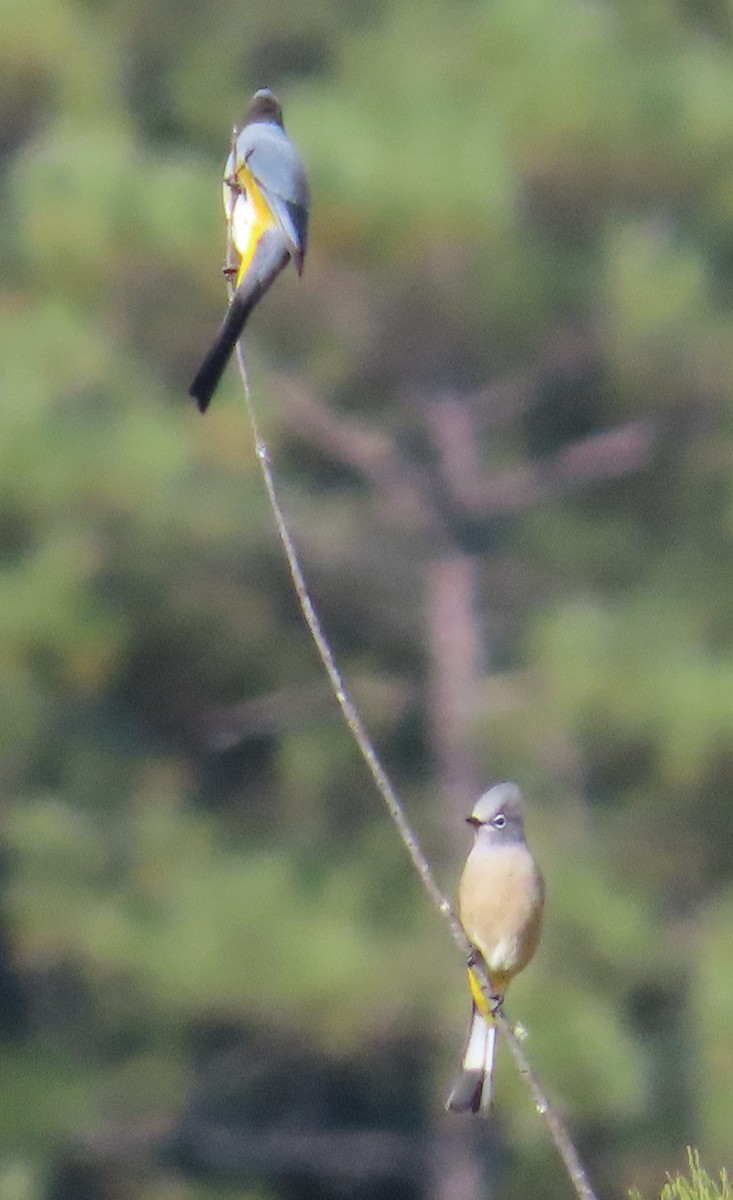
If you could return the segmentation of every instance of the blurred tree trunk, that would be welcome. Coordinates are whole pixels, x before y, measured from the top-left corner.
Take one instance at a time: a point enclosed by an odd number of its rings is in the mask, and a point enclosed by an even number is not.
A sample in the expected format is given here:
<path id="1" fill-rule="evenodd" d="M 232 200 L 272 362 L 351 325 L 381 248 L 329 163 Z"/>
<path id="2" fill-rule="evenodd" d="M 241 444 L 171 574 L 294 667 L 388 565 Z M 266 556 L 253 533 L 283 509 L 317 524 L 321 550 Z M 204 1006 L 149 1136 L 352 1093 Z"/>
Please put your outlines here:
<path id="1" fill-rule="evenodd" d="M 429 565 L 426 575 L 426 628 L 430 665 L 427 705 L 435 764 L 440 789 L 445 801 L 442 811 L 446 821 L 455 829 L 455 822 L 466 816 L 479 788 L 478 768 L 470 744 L 470 734 L 476 703 L 478 664 L 484 657 L 480 651 L 475 609 L 476 559 L 456 550 L 441 555 Z"/>

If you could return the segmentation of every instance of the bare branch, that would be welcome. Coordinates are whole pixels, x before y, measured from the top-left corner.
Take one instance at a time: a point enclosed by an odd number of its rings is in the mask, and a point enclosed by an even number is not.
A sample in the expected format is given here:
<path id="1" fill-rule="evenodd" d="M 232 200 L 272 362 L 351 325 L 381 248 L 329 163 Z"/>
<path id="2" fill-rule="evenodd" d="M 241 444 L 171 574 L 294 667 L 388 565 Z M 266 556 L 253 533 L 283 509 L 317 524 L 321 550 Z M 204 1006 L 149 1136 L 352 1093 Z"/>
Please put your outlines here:
<path id="1" fill-rule="evenodd" d="M 248 413 L 263 478 L 296 593 L 306 622 L 347 725 L 361 753 L 420 879 L 432 902 L 447 922 L 454 941 L 467 960 L 472 947 L 458 918 L 435 880 L 432 870 L 351 698 L 320 623 L 308 590 L 296 550 L 287 526 L 276 489 L 267 447 L 260 433 L 247 381 L 241 344 L 237 344 L 237 355 Z M 579 1200 L 595 1200 L 595 1196 L 568 1131 L 558 1111 L 551 1104 L 544 1089 L 529 1063 L 509 1021 L 501 1009 L 495 1015 L 496 1022 L 515 1059 L 519 1072 L 527 1081 L 537 1110 L 544 1118 Z M 479 965 L 473 968 L 489 1005 L 494 1003 L 488 975 Z"/>
<path id="2" fill-rule="evenodd" d="M 354 1187 L 376 1179 L 397 1179 L 412 1186 L 425 1184 L 426 1176 L 436 1171 L 450 1151 L 466 1141 L 454 1128 L 447 1127 L 430 1136 L 414 1132 L 338 1129 L 331 1131 L 296 1128 L 286 1125 L 254 1130 L 243 1123 L 231 1128 L 210 1120 L 198 1120 L 195 1124 L 185 1121 L 173 1128 L 159 1120 L 119 1123 L 85 1130 L 76 1140 L 75 1151 L 86 1160 L 120 1164 L 133 1169 L 147 1168 L 161 1160 L 196 1164 L 224 1179 L 247 1176 L 307 1174 L 336 1187 Z"/>
<path id="3" fill-rule="evenodd" d="M 304 727 L 330 718 L 335 714 L 332 691 L 326 682 L 281 689 L 245 702 L 215 709 L 206 714 L 200 724 L 200 735 L 205 746 L 218 751 L 228 750 L 249 740 L 264 737 L 290 729 Z M 401 715 L 412 700 L 411 689 L 396 680 L 376 683 L 373 679 L 364 678 L 356 681 L 355 690 L 366 708 L 378 694 L 380 707 L 388 707 L 390 713 Z"/>
<path id="4" fill-rule="evenodd" d="M 340 464 L 354 471 L 373 487 L 376 496 L 383 502 L 392 520 L 396 517 L 406 526 L 419 531 L 443 532 L 441 521 L 439 530 L 435 529 L 437 517 L 426 493 L 424 475 L 398 451 L 390 438 L 367 429 L 361 423 L 333 412 L 299 382 L 290 377 L 280 376 L 280 384 L 286 395 L 286 415 L 294 433 Z"/>
<path id="5" fill-rule="evenodd" d="M 642 468 L 648 461 L 658 435 L 653 421 L 636 421 L 607 432 L 590 435 L 564 448 L 551 458 L 504 471 L 491 480 L 482 479 L 473 483 L 469 476 L 462 480 L 462 499 L 464 508 L 476 517 L 498 516 L 523 511 L 593 484 L 630 474 Z"/>
<path id="6" fill-rule="evenodd" d="M 479 521 L 523 511 L 598 482 L 631 474 L 646 466 L 659 436 L 654 420 L 636 420 L 609 431 L 591 434 L 567 446 L 551 457 L 501 471 L 487 481 L 477 448 L 479 443 L 475 405 L 455 397 L 441 396 L 422 406 L 438 456 L 438 474 L 443 498 L 455 512 Z M 295 380 L 280 378 L 286 393 L 289 419 L 295 432 L 340 463 L 355 471 L 373 487 L 377 496 L 387 504 L 390 515 L 417 531 L 441 536 L 448 547 L 451 541 L 431 473 L 419 468 L 383 434 L 377 434 L 352 419 L 335 414 Z"/>

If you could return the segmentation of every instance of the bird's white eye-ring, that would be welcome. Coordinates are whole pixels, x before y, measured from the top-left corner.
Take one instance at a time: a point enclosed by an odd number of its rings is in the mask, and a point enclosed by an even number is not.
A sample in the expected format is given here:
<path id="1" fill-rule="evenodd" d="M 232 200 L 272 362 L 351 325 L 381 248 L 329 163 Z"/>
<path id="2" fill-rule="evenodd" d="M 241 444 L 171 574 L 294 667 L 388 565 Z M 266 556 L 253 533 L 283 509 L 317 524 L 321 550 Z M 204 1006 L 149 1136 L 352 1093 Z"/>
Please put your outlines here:
<path id="1" fill-rule="evenodd" d="M 491 824 L 495 829 L 503 829 L 506 825 L 506 817 L 503 813 L 499 813 L 492 819 Z"/>

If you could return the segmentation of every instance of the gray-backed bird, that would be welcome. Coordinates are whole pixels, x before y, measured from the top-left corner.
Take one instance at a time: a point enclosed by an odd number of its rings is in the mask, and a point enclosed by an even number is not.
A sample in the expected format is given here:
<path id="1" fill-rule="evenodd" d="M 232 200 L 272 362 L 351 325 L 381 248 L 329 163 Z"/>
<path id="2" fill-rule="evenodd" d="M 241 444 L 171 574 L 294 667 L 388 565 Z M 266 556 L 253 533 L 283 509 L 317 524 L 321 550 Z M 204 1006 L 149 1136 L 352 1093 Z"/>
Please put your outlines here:
<path id="1" fill-rule="evenodd" d="M 232 277 L 233 290 L 227 314 L 189 389 L 201 412 L 205 412 L 252 310 L 291 259 L 301 274 L 306 248 L 310 195 L 303 163 L 284 130 L 281 105 L 270 89 L 260 89 L 253 97 L 242 127 L 235 135 L 225 170 L 223 190 L 232 259 L 226 270 Z"/>

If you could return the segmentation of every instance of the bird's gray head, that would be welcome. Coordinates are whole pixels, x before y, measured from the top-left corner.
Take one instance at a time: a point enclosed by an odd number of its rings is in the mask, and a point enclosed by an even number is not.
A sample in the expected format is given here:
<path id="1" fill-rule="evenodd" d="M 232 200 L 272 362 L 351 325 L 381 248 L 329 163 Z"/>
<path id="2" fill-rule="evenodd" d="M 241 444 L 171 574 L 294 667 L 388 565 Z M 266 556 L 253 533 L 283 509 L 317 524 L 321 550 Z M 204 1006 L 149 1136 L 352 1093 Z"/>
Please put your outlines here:
<path id="1" fill-rule="evenodd" d="M 244 125 L 258 122 L 273 123 L 283 128 L 283 118 L 281 105 L 274 93 L 268 88 L 262 88 L 255 92 L 246 115 Z"/>
<path id="2" fill-rule="evenodd" d="M 474 827 L 476 833 L 488 838 L 492 842 L 505 844 L 525 841 L 523 815 L 522 794 L 516 784 L 505 782 L 492 787 L 480 797 L 467 821 Z"/>

